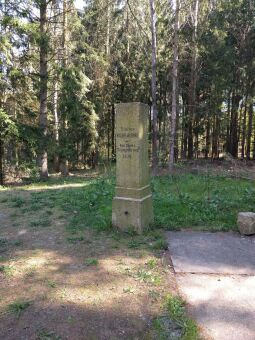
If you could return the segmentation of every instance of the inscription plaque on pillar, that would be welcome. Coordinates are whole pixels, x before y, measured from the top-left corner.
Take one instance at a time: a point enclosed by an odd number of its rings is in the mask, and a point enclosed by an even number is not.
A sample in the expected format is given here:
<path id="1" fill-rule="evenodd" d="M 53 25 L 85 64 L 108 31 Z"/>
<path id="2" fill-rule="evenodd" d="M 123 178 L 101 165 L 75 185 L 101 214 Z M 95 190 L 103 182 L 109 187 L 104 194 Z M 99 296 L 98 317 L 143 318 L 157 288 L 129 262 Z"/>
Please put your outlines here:
<path id="1" fill-rule="evenodd" d="M 116 127 L 116 157 L 117 161 L 116 168 L 116 195 L 113 200 L 112 222 L 114 226 L 122 230 L 134 229 L 136 232 L 141 233 L 153 222 L 153 216 L 152 199 L 150 187 L 150 177 L 148 159 L 148 129 L 149 109 L 148 105 L 137 103 L 116 104 L 116 117 L 115 121 Z"/>

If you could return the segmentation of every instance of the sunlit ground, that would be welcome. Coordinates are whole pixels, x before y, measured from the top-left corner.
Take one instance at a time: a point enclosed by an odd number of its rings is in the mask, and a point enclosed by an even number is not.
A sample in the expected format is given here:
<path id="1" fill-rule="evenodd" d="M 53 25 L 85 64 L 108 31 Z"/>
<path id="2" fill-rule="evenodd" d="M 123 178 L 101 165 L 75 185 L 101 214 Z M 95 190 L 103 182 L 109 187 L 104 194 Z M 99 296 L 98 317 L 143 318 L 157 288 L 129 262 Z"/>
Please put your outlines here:
<path id="1" fill-rule="evenodd" d="M 7 339 L 136 339 L 153 339 L 158 337 L 164 327 L 175 335 L 181 334 L 180 328 L 166 319 L 164 307 L 167 294 L 176 292 L 175 281 L 166 251 L 167 246 L 164 237 L 164 230 L 190 228 L 208 230 L 236 230 L 236 213 L 241 210 L 250 211 L 255 205 L 255 187 L 253 181 L 214 174 L 203 173 L 196 175 L 181 173 L 174 176 L 162 176 L 152 180 L 155 223 L 152 230 L 144 236 L 117 233 L 111 227 L 111 204 L 114 193 L 115 180 L 113 176 L 73 176 L 69 178 L 52 177 L 47 183 L 32 183 L 24 186 L 6 187 L 0 191 L 1 212 L 0 245 L 0 316 L 1 320 L 0 338 Z"/>
<path id="2" fill-rule="evenodd" d="M 62 183 L 49 186 L 34 185 L 2 191 L 0 195 L 1 206 L 0 253 L 0 316 L 1 320 L 0 339 L 7 339 L 117 339 L 122 338 L 131 339 L 153 338 L 154 330 L 153 322 L 162 312 L 162 304 L 167 293 L 175 290 L 175 279 L 169 280 L 170 268 L 166 258 L 162 257 L 164 249 L 156 243 L 162 240 L 162 232 L 158 231 L 144 237 L 121 235 L 109 229 L 102 231 L 88 227 L 85 222 L 82 228 L 80 219 L 78 228 L 74 225 L 70 225 L 70 214 L 74 217 L 80 213 L 79 206 L 71 213 L 60 208 L 56 200 L 56 196 L 63 194 L 66 199 L 63 204 L 73 200 L 72 195 L 78 189 L 86 190 L 88 183 Z"/>

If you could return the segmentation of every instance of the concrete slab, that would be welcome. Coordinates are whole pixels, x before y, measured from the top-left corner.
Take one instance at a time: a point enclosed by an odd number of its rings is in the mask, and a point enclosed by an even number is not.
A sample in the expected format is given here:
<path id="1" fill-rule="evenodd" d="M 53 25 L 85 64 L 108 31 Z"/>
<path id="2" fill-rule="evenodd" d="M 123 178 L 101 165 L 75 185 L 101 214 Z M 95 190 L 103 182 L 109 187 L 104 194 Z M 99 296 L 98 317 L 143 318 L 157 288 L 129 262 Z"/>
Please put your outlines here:
<path id="1" fill-rule="evenodd" d="M 172 232 L 168 233 L 169 248 L 181 293 L 188 304 L 191 314 L 197 321 L 211 338 L 217 340 L 255 340 L 255 237 L 243 237 L 236 233 L 214 233 L 186 231 L 188 232 Z"/>
<path id="2" fill-rule="evenodd" d="M 185 231 L 186 232 L 169 232 L 167 236 L 168 237 L 169 247 L 175 271 L 178 273 L 205 273 L 247 275 L 255 275 L 255 236 L 241 236 L 237 233 L 217 233 Z"/>
<path id="3" fill-rule="evenodd" d="M 208 334 L 215 340 L 255 340 L 255 277 L 231 276 L 233 277 L 213 275 L 181 274 L 177 274 L 177 280 L 184 298 L 188 303 L 191 314 Z"/>

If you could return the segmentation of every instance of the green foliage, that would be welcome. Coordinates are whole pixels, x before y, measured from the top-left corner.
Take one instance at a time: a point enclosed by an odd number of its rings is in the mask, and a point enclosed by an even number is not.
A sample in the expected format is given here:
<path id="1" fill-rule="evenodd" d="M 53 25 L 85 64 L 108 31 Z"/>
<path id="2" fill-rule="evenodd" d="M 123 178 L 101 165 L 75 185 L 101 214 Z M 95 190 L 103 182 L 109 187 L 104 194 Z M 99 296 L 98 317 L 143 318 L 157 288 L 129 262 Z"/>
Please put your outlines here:
<path id="1" fill-rule="evenodd" d="M 181 327 L 182 331 L 182 340 L 199 340 L 200 338 L 199 334 L 198 327 L 194 321 L 188 317 L 187 317 L 185 309 L 185 304 L 183 300 L 179 297 L 177 296 L 168 296 L 166 301 L 167 309 L 170 318 L 172 319 Z"/>
<path id="2" fill-rule="evenodd" d="M 85 147 L 88 152 L 95 147 L 95 141 L 97 137 L 96 124 L 98 118 L 94 110 L 92 103 L 88 100 L 86 95 L 88 91 L 88 88 L 91 82 L 81 71 L 79 67 L 74 66 L 70 67 L 66 67 L 63 71 L 62 79 L 61 98 L 59 106 L 62 122 L 67 125 L 60 130 L 60 147 L 59 151 L 61 158 L 66 157 L 72 161 L 74 144 L 83 139 L 86 143 Z"/>
<path id="3" fill-rule="evenodd" d="M 9 139 L 13 137 L 17 137 L 18 135 L 18 131 L 17 127 L 15 123 L 5 111 L 1 108 L 0 109 L 0 139 L 5 138 L 5 142 L 7 138 L 8 139 Z"/>
<path id="4" fill-rule="evenodd" d="M 9 304 L 7 308 L 8 312 L 13 313 L 19 316 L 23 312 L 31 305 L 31 302 L 26 300 L 18 300 L 14 302 L 10 304 Z"/>
<path id="5" fill-rule="evenodd" d="M 236 217 L 238 212 L 242 210 L 246 211 L 250 211 L 254 205 L 254 196 L 249 201 L 247 198 L 247 191 L 254 191 L 254 183 L 246 180 L 236 180 L 225 177 L 209 176 L 201 176 L 184 175 L 173 177 L 161 177 L 153 180 L 153 198 L 156 221 L 156 225 L 164 227 L 168 229 L 175 229 L 186 228 L 194 226 L 206 230 L 237 230 Z"/>
<path id="6" fill-rule="evenodd" d="M 98 259 L 93 258 L 89 258 L 91 259 L 87 259 L 85 262 L 85 265 L 88 266 L 97 266 L 99 263 Z"/>
<path id="7" fill-rule="evenodd" d="M 194 227 L 198 229 L 216 231 L 237 230 L 236 216 L 239 211 L 252 211 L 255 204 L 255 186 L 253 182 L 249 181 L 217 176 L 206 176 L 178 175 L 173 177 L 165 176 L 154 178 L 152 182 L 153 200 L 155 219 L 154 229 L 148 233 L 151 240 L 151 247 L 156 250 L 167 249 L 166 243 L 156 228 L 162 227 L 171 230 Z M 44 184 L 37 183 L 38 187 L 49 186 L 59 184 L 71 184 L 76 183 L 81 185 L 80 187 L 68 188 L 61 190 L 48 190 L 32 193 L 32 199 L 26 202 L 26 207 L 29 209 L 35 205 L 39 208 L 42 205 L 49 207 L 53 206 L 61 208 L 65 212 L 68 223 L 67 230 L 71 233 L 69 242 L 79 242 L 84 240 L 84 236 L 80 234 L 84 229 L 89 228 L 97 230 L 111 230 L 111 210 L 114 193 L 115 181 L 114 177 L 100 177 L 86 180 L 72 177 L 67 179 L 53 179 Z M 132 233 L 128 242 L 128 248 L 135 249 L 146 247 L 143 240 L 138 238 Z M 43 225 L 47 226 L 50 222 L 46 216 Z M 41 220 L 34 220 L 32 224 L 40 225 Z M 114 239 L 119 240 L 121 236 L 114 233 Z"/>

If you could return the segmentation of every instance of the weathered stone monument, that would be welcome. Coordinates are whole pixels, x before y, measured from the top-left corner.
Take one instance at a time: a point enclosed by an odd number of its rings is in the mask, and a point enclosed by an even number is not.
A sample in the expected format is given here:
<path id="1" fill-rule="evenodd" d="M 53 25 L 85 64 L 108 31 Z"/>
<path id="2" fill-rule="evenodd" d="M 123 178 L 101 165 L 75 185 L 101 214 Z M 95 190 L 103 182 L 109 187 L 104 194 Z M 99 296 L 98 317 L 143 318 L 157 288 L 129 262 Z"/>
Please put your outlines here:
<path id="1" fill-rule="evenodd" d="M 153 221 L 153 216 L 152 199 L 150 187 L 150 177 L 148 159 L 148 130 L 149 108 L 147 105 L 139 103 L 127 103 L 125 104 L 117 104 L 116 107 L 115 129 L 116 133 L 116 157 L 117 161 L 116 170 L 116 195 L 113 200 L 112 221 L 114 226 L 122 230 L 127 230 L 132 229 L 141 234 Z"/>
<path id="2" fill-rule="evenodd" d="M 237 221 L 239 230 L 242 235 L 251 235 L 255 234 L 255 213 L 251 212 L 242 212 L 238 213 L 238 219 Z"/>

